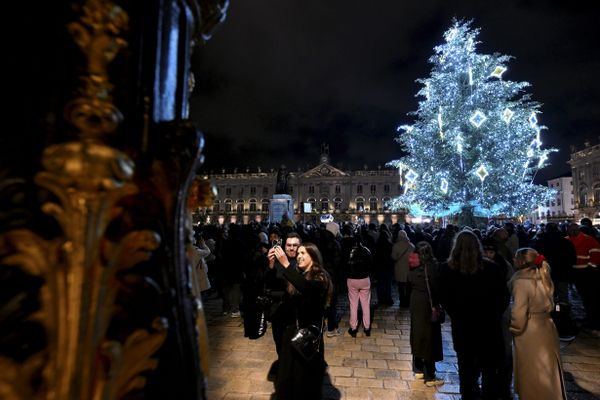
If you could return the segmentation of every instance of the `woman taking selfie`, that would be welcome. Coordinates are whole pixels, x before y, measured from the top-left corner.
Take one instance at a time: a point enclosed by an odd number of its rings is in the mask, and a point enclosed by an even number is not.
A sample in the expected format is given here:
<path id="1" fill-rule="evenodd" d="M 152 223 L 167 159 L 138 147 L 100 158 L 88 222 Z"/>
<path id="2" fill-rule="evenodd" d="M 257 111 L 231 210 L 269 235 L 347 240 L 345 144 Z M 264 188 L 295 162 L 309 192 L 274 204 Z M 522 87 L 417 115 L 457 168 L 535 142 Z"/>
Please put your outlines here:
<path id="1" fill-rule="evenodd" d="M 306 243 L 299 247 L 296 260 L 298 269 L 289 268 L 290 264 L 283 250 L 279 247 L 274 249 L 270 256 L 274 257 L 280 262 L 276 265 L 283 270 L 283 275 L 288 283 L 287 291 L 283 299 L 293 312 L 288 321 L 284 333 L 280 358 L 279 369 L 275 383 L 276 399 L 280 400 L 295 399 L 320 399 L 325 366 L 323 336 L 323 319 L 325 307 L 329 303 L 332 291 L 331 282 L 328 275 L 324 269 L 321 255 L 316 246 L 310 243 Z M 319 345 L 316 354 L 307 360 L 292 346 L 291 341 L 299 328 L 305 328 L 311 326 L 317 327 L 319 338 Z"/>
<path id="2" fill-rule="evenodd" d="M 511 281 L 513 301 L 510 330 L 514 337 L 514 347 L 515 361 L 514 366 L 515 388 L 521 400 L 538 399 L 566 399 L 565 387 L 561 365 L 558 334 L 550 314 L 554 307 L 553 298 L 554 289 L 550 274 L 550 267 L 543 257 L 532 248 L 523 248 L 516 251 L 515 264 L 517 270 Z"/>

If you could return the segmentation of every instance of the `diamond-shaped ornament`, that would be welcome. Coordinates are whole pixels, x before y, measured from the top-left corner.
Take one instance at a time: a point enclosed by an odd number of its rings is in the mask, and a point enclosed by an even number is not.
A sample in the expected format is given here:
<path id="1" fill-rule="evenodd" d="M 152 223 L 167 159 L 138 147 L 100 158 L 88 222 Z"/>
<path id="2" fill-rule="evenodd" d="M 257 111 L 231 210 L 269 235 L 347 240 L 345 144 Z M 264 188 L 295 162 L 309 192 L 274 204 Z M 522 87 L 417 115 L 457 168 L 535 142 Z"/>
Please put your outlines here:
<path id="1" fill-rule="evenodd" d="M 514 114 L 514 112 L 508 108 L 506 108 L 503 112 L 502 117 L 506 124 L 509 124 Z"/>
<path id="2" fill-rule="evenodd" d="M 475 173 L 480 178 L 481 182 L 483 182 L 489 174 L 487 170 L 484 165 L 481 165 L 477 170 Z"/>
<path id="3" fill-rule="evenodd" d="M 418 175 L 415 171 L 411 170 L 409 170 L 407 174 L 405 176 L 406 180 L 407 180 L 412 184 L 414 184 L 415 180 L 417 179 Z"/>
<path id="4" fill-rule="evenodd" d="M 447 180 L 443 178 L 442 177 L 440 188 L 440 189 L 445 195 L 448 191 L 448 189 L 449 185 Z"/>
<path id="5" fill-rule="evenodd" d="M 475 112 L 475 114 L 468 120 L 477 128 L 479 128 L 487 119 L 483 113 L 479 110 Z"/>
<path id="6" fill-rule="evenodd" d="M 491 76 L 499 78 L 502 78 L 502 74 L 507 70 L 506 68 L 501 66 L 497 66 L 491 74 Z"/>
<path id="7" fill-rule="evenodd" d="M 531 127 L 534 128 L 538 125 L 537 124 L 538 121 L 535 113 L 532 113 L 530 117 L 529 118 L 529 122 Z"/>

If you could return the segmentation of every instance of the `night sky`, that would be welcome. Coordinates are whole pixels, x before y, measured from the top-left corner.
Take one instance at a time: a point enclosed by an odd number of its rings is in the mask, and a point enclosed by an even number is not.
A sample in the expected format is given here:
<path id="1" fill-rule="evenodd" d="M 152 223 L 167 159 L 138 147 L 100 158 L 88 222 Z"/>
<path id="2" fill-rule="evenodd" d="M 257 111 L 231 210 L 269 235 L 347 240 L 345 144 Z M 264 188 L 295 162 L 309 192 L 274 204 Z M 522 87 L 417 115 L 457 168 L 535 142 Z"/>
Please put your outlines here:
<path id="1" fill-rule="evenodd" d="M 195 50 L 193 61 L 196 85 L 191 104 L 191 116 L 206 138 L 204 172 L 262 167 L 268 169 L 284 164 L 291 170 L 317 165 L 322 141 L 329 143 L 331 164 L 347 169 L 381 165 L 400 156 L 400 146 L 394 141 L 397 126 L 414 121 L 407 113 L 417 110 L 419 98 L 415 96 L 420 87 L 414 80 L 429 76 L 432 66 L 427 62 L 435 46 L 443 42 L 443 32 L 451 26 L 453 18 L 473 20 L 472 27 L 481 29 L 477 53 L 499 53 L 514 56 L 503 78 L 529 82 L 532 99 L 542 103 L 540 124 L 547 126 L 542 138 L 545 147 L 556 147 L 560 151 L 550 155 L 550 166 L 539 172 L 536 181 L 541 182 L 569 171 L 570 144 L 582 148 L 586 138 L 596 145 L 600 140 L 600 5 L 583 6 L 583 2 L 509 1 L 416 1 L 382 0 L 369 2 L 350 0 L 231 0 L 226 20 L 204 47 Z"/>

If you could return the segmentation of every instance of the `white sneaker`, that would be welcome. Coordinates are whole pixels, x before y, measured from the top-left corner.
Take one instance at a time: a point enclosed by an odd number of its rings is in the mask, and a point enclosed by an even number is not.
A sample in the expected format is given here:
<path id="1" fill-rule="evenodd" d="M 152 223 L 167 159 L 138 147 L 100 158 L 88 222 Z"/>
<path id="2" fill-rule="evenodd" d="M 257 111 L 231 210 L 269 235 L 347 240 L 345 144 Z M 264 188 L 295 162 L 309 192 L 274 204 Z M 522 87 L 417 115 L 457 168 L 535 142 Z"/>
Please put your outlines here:
<path id="1" fill-rule="evenodd" d="M 241 315 L 240 311 L 234 311 L 236 312 L 231 312 L 230 317 L 233 318 L 239 318 Z"/>
<path id="2" fill-rule="evenodd" d="M 425 385 L 429 387 L 442 386 L 445 382 L 443 379 L 435 378 L 434 379 L 426 381 L 425 380 Z"/>
<path id="3" fill-rule="evenodd" d="M 423 379 L 424 377 L 424 373 L 414 373 L 415 378 L 418 379 Z"/>
<path id="4" fill-rule="evenodd" d="M 336 329 L 329 331 L 326 332 L 326 336 L 329 337 L 341 336 L 342 334 L 338 327 Z"/>

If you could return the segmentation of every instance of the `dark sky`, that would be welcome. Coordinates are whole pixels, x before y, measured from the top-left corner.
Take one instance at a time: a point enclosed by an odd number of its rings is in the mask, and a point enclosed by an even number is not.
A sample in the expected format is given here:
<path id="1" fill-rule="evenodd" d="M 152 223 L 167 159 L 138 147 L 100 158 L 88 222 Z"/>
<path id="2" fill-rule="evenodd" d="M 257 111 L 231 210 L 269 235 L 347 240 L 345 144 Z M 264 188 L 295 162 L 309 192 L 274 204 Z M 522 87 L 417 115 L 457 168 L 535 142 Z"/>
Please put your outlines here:
<path id="1" fill-rule="evenodd" d="M 347 168 L 382 165 L 400 156 L 400 146 L 394 141 L 397 126 L 414 120 L 406 114 L 417 109 L 419 99 L 415 96 L 420 87 L 414 80 L 429 76 L 432 67 L 427 61 L 454 18 L 473 20 L 472 26 L 481 30 L 477 52 L 489 54 L 495 52 L 515 56 L 503 78 L 515 81 L 529 81 L 533 100 L 543 103 L 539 123 L 548 127 L 543 133 L 544 146 L 560 148 L 550 156 L 551 166 L 539 172 L 536 180 L 550 179 L 567 171 L 571 143 L 581 148 L 586 139 L 598 144 L 600 132 L 600 5 L 583 6 L 583 1 L 444 1 L 423 0 L 415 1 L 387 0 L 370 1 L 340 0 L 231 0 L 226 20 L 204 47 L 196 50 L 193 62 L 196 84 L 191 106 L 192 117 L 207 139 L 205 171 L 249 167 L 277 168 L 281 163 L 293 170 L 317 164 L 321 142 L 329 142 L 332 163 Z"/>

